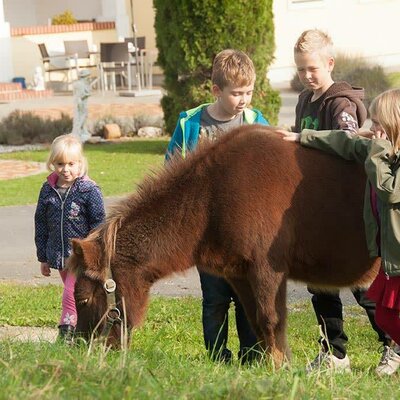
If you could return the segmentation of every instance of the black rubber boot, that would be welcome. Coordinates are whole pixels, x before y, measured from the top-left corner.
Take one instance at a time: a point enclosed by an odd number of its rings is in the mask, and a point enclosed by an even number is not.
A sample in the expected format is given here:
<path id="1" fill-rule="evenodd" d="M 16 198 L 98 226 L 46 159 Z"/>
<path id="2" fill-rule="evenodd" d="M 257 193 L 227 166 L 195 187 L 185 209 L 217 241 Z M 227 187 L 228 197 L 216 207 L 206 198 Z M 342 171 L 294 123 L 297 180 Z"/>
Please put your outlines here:
<path id="1" fill-rule="evenodd" d="M 59 328 L 59 334 L 57 340 L 66 344 L 71 345 L 74 343 L 75 329 L 75 327 L 71 325 L 60 325 Z"/>

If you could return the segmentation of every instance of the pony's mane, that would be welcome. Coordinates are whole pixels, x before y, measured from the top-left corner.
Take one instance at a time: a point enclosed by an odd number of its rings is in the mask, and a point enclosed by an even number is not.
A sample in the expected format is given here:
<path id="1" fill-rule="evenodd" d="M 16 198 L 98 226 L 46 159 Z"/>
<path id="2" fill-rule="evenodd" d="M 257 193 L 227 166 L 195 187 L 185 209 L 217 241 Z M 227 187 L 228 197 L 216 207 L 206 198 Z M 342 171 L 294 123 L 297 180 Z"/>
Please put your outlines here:
<path id="1" fill-rule="evenodd" d="M 218 159 L 233 145 L 237 142 L 245 140 L 249 134 L 261 134 L 265 136 L 270 132 L 273 132 L 273 128 L 256 125 L 246 125 L 235 129 L 227 134 L 223 135 L 216 141 L 208 141 L 204 140 L 199 143 L 194 152 L 189 153 L 184 160 L 178 152 L 175 152 L 170 161 L 162 167 L 147 174 L 142 182 L 137 185 L 137 190 L 112 206 L 106 218 L 105 222 L 91 232 L 87 239 L 99 241 L 104 252 L 106 263 L 105 265 L 109 265 L 115 252 L 115 247 L 116 235 L 121 226 L 126 218 L 132 214 L 139 205 L 158 197 L 161 193 L 168 192 L 171 185 L 175 182 L 180 181 L 188 176 L 193 177 L 193 175 L 202 172 L 214 160 Z"/>

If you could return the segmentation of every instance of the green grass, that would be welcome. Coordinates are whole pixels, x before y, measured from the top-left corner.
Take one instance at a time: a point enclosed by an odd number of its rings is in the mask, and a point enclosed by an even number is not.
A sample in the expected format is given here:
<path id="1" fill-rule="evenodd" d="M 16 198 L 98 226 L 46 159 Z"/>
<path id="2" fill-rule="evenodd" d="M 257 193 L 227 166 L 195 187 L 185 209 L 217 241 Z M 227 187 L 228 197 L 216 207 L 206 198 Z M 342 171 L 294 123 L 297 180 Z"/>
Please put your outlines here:
<path id="1" fill-rule="evenodd" d="M 392 88 L 400 88 L 400 72 L 393 72 L 388 74 L 389 81 Z"/>
<path id="2" fill-rule="evenodd" d="M 129 351 L 106 351 L 97 348 L 89 352 L 87 347 L 70 348 L 60 344 L 9 341 L 0 341 L 0 399 L 187 399 L 344 399 L 400 399 L 400 376 L 376 378 L 373 371 L 379 359 L 378 344 L 374 333 L 360 307 L 345 307 L 347 333 L 350 339 L 348 349 L 352 364 L 352 374 L 317 373 L 306 376 L 304 372 L 304 364 L 318 352 L 316 340 L 318 333 L 310 302 L 290 305 L 288 333 L 293 355 L 290 367 L 276 371 L 267 363 L 244 367 L 235 362 L 231 365 L 214 364 L 208 360 L 203 345 L 201 322 L 201 298 L 171 298 L 153 297 L 150 304 L 148 315 L 143 326 L 135 331 Z M 56 327 L 60 311 L 61 287 L 53 285 L 38 287 L 0 283 L 0 325 L 9 324 Z M 233 322 L 230 317 L 230 348 L 236 353 L 238 343 Z"/>
<path id="3" fill-rule="evenodd" d="M 0 341 L 0 399 L 199 399 L 377 399 L 382 397 L 386 400 L 400 398 L 399 376 L 379 379 L 372 373 L 379 360 L 379 346 L 374 333 L 360 307 L 345 307 L 347 333 L 350 339 L 348 349 L 352 364 L 352 373 L 343 375 L 321 374 L 304 375 L 304 364 L 316 355 L 318 330 L 310 302 L 290 306 L 288 334 L 293 355 L 290 367 L 275 372 L 269 363 L 243 367 L 235 361 L 232 365 L 215 364 L 209 361 L 204 348 L 201 323 L 201 298 L 170 298 L 154 297 L 150 304 L 148 315 L 143 326 L 135 331 L 129 351 L 107 351 L 97 348 L 90 352 L 86 347 L 70 348 L 57 343 L 40 342 Z M 123 144 L 85 145 L 85 152 L 89 160 L 90 175 L 101 187 L 106 197 L 130 192 L 149 170 L 162 165 L 167 139 L 153 140 L 137 140 Z M 61 285 L 36 286 L 20 286 L 0 282 L 0 325 L 56 327 L 60 313 Z M 36 202 L 38 193 L 46 174 L 0 182 L 0 205 L 32 204 Z M 48 151 L 2 154 L 0 158 L 45 161 Z M 233 318 L 230 318 L 230 347 L 236 354 L 238 343 Z"/>
<path id="4" fill-rule="evenodd" d="M 89 175 L 101 188 L 104 196 L 113 196 L 128 193 L 134 190 L 136 184 L 141 181 L 145 174 L 152 169 L 156 169 L 163 164 L 164 156 L 168 142 L 167 138 L 160 139 L 139 139 L 128 142 L 85 145 L 85 151 L 89 164 Z M 48 173 L 42 174 L 21 178 L 0 181 L 0 206 L 32 204 L 36 203 L 40 188 Z M 45 162 L 49 151 L 41 150 L 42 151 L 20 152 L 0 155 L 0 159 L 10 159 L 32 161 Z"/>

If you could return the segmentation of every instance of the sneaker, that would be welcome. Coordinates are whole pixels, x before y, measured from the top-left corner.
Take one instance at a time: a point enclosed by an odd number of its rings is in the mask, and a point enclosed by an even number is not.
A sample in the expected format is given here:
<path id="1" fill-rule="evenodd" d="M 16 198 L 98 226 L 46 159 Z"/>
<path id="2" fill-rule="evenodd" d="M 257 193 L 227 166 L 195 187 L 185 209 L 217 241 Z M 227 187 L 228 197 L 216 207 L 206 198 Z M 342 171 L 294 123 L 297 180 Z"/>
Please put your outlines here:
<path id="1" fill-rule="evenodd" d="M 57 339 L 58 341 L 63 342 L 68 345 L 72 345 L 74 342 L 75 331 L 75 327 L 71 325 L 60 325 L 59 328 L 59 333 Z"/>
<path id="2" fill-rule="evenodd" d="M 390 376 L 396 372 L 400 365 L 400 356 L 392 348 L 388 346 L 384 346 L 384 347 L 381 359 L 375 371 L 378 376 L 383 376 L 387 375 Z"/>
<path id="3" fill-rule="evenodd" d="M 313 361 L 309 363 L 306 367 L 306 373 L 310 373 L 314 371 L 323 370 L 333 370 L 337 372 L 350 372 L 350 361 L 347 355 L 342 359 L 338 358 L 329 352 L 321 351 L 320 352 Z"/>

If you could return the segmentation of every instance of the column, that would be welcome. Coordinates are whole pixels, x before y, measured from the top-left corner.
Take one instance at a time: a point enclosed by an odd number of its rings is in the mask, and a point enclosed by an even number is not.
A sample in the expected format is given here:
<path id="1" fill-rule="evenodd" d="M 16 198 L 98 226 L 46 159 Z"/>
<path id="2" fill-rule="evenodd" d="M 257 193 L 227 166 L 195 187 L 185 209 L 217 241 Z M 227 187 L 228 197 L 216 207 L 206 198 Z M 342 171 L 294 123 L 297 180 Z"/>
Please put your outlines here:
<path id="1" fill-rule="evenodd" d="M 130 20 L 125 0 L 101 0 L 102 15 L 97 18 L 97 20 L 102 21 L 115 21 L 116 26 L 117 36 L 122 38 L 131 36 L 130 34 L 131 30 L 130 25 Z"/>
<path id="2" fill-rule="evenodd" d="M 10 27 L 8 22 L 5 22 L 4 13 L 4 9 L 3 0 L 0 0 L 0 82 L 10 82 L 13 77 L 13 70 L 12 57 L 11 46 Z"/>

